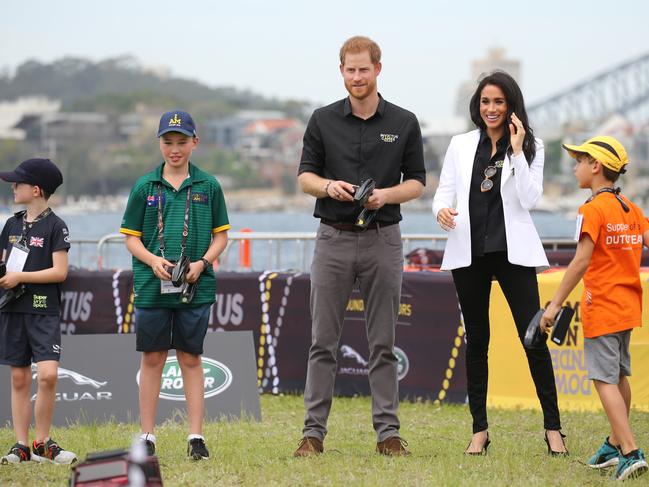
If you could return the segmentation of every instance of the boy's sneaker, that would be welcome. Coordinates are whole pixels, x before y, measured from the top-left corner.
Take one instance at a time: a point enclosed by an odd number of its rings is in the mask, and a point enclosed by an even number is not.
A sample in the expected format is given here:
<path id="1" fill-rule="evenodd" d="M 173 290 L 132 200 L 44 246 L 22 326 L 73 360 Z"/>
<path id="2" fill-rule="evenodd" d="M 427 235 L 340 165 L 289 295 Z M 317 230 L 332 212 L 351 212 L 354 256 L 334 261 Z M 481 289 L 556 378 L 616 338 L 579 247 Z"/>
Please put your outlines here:
<path id="1" fill-rule="evenodd" d="M 156 449 L 156 442 L 155 444 L 156 438 L 154 434 L 148 433 L 143 433 L 139 436 L 139 440 L 145 448 L 147 456 L 154 456 Z"/>
<path id="2" fill-rule="evenodd" d="M 616 465 L 619 463 L 620 452 L 616 447 L 609 443 L 609 438 L 607 437 L 605 441 L 594 455 L 588 460 L 587 465 L 592 468 L 597 469 L 604 468 Z"/>
<path id="3" fill-rule="evenodd" d="M 209 459 L 209 452 L 205 444 L 204 438 L 196 437 L 189 439 L 188 443 L 187 454 L 191 459 L 196 460 Z"/>
<path id="4" fill-rule="evenodd" d="M 150 440 L 142 440 L 146 449 L 147 456 L 154 456 L 155 454 L 156 447 L 154 442 Z"/>
<path id="5" fill-rule="evenodd" d="M 35 440 L 32 447 L 32 460 L 39 462 L 45 462 L 68 465 L 75 463 L 77 460 L 77 456 L 72 452 L 63 449 L 51 438 L 44 442 L 37 443 Z"/>
<path id="6" fill-rule="evenodd" d="M 613 479 L 622 481 L 631 478 L 636 477 L 646 472 L 649 468 L 641 449 L 637 449 L 626 455 L 619 455 L 619 463 L 613 477 Z"/>
<path id="7" fill-rule="evenodd" d="M 21 444 L 17 443 L 13 445 L 8 454 L 4 456 L 0 459 L 0 464 L 5 465 L 11 463 L 19 463 L 29 461 L 31 460 L 31 455 L 29 447 Z"/>

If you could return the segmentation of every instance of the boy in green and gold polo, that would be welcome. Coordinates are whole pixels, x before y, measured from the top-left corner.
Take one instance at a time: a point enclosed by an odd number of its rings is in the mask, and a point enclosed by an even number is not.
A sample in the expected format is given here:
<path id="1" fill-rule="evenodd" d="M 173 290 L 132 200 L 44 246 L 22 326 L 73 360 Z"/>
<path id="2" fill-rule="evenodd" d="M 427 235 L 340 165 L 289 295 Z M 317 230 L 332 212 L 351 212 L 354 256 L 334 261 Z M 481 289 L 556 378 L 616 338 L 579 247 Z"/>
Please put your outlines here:
<path id="1" fill-rule="evenodd" d="M 188 162 L 193 150 L 199 142 L 192 117 L 184 111 L 170 111 L 161 116 L 158 134 L 163 163 L 137 181 L 131 192 L 120 230 L 126 237 L 126 246 L 133 256 L 137 349 L 142 352 L 139 395 L 142 438 L 150 455 L 155 453 L 154 427 L 162 372 L 168 351 L 175 348 L 182 372 L 189 419 L 188 455 L 195 460 L 210 458 L 202 433 L 204 411 L 202 355 L 211 304 L 215 301 L 215 278 L 212 264 L 226 247 L 229 224 L 223 193 L 217 180 Z M 173 265 L 187 259 L 186 282 L 196 286 L 193 297 L 171 281 Z"/>

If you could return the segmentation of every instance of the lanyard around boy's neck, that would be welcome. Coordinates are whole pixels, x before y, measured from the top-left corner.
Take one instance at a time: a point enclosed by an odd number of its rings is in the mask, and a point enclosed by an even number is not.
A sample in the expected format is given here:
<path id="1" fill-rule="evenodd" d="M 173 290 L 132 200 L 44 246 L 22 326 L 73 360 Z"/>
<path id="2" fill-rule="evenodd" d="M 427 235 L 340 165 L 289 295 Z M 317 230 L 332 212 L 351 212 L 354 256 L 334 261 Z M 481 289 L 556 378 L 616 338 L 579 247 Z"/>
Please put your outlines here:
<path id="1" fill-rule="evenodd" d="M 162 257 L 166 258 L 164 253 L 165 249 L 164 236 L 164 226 L 162 210 L 162 185 L 158 182 L 157 189 L 157 197 L 158 229 L 159 247 Z M 191 187 L 188 187 L 186 201 L 183 224 L 182 240 L 180 246 L 181 251 L 180 254 L 180 259 L 184 255 L 188 234 L 188 229 L 191 192 Z"/>
<path id="2" fill-rule="evenodd" d="M 22 216 L 22 231 L 21 235 L 20 242 L 24 244 L 26 243 L 26 239 L 27 233 L 32 227 L 37 222 L 42 220 L 48 216 L 52 212 L 51 208 L 47 207 L 44 211 L 39 214 L 35 219 L 30 222 L 27 222 L 27 211 L 24 212 Z"/>
<path id="3" fill-rule="evenodd" d="M 587 203 L 591 201 L 598 195 L 602 193 L 609 193 L 613 194 L 622 207 L 625 212 L 629 212 L 630 210 L 628 206 L 619 195 L 621 191 L 621 187 L 615 188 L 606 187 L 600 189 L 585 202 Z"/>

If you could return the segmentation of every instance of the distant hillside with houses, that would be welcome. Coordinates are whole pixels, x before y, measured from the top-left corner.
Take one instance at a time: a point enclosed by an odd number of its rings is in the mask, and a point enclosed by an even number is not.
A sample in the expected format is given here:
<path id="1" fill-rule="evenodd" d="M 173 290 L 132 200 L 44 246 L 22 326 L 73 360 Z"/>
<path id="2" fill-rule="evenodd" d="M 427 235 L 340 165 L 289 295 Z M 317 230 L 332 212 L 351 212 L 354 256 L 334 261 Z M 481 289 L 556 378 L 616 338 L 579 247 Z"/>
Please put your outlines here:
<path id="1" fill-rule="evenodd" d="M 305 102 L 265 98 L 248 90 L 243 90 L 232 87 L 210 87 L 197 81 L 171 76 L 167 69 L 146 67 L 129 55 L 95 62 L 83 58 L 67 57 L 48 63 L 30 60 L 20 65 L 13 74 L 0 75 L 0 101 L 10 101 L 21 97 L 39 95 L 62 101 L 62 110 L 90 111 L 131 112 L 139 102 L 149 105 L 183 106 L 194 111 L 197 115 L 208 114 L 212 116 L 231 114 L 239 110 L 279 110 L 292 117 L 304 117 Z"/>
<path id="2" fill-rule="evenodd" d="M 62 169 L 65 181 L 61 193 L 65 195 L 106 195 L 127 192 L 137 177 L 161 162 L 155 134 L 160 113 L 176 107 L 190 111 L 196 120 L 201 142 L 191 161 L 217 176 L 225 187 L 274 187 L 289 193 L 295 192 L 295 179 L 305 121 L 312 109 L 306 102 L 269 99 L 251 92 L 234 88 L 212 88 L 195 81 L 171 77 L 164 70 L 141 67 L 133 58 L 125 57 L 95 63 L 84 59 L 66 58 L 47 64 L 30 61 L 19 66 L 14 75 L 0 75 L 0 169 L 11 168 L 22 159 L 35 156 L 50 156 Z"/>

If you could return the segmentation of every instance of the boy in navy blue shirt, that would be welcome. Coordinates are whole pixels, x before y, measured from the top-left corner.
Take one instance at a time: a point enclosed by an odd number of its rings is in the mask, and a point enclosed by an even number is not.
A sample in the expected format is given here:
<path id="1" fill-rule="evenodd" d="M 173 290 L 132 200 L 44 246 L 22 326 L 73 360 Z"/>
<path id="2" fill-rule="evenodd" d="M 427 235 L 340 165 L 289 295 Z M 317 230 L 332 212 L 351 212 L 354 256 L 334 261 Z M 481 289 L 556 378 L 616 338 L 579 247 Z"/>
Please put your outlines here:
<path id="1" fill-rule="evenodd" d="M 12 183 L 15 204 L 24 204 L 26 209 L 8 219 L 0 235 L 0 246 L 6 271 L 0 279 L 0 364 L 11 366 L 12 417 L 17 442 L 6 455 L 0 459 L 1 464 L 18 463 L 30 460 L 60 464 L 71 464 L 77 460 L 76 454 L 61 448 L 49 435 L 54 408 L 56 387 L 61 349 L 60 314 L 60 283 L 66 279 L 68 268 L 69 233 L 66 225 L 48 206 L 48 198 L 62 182 L 61 171 L 48 159 L 30 159 L 23 162 L 13 171 L 0 173 L 0 178 Z M 30 395 L 32 375 L 32 361 L 36 364 L 38 385 L 35 406 L 35 437 L 31 453 L 28 444 L 28 431 L 32 414 Z"/>

